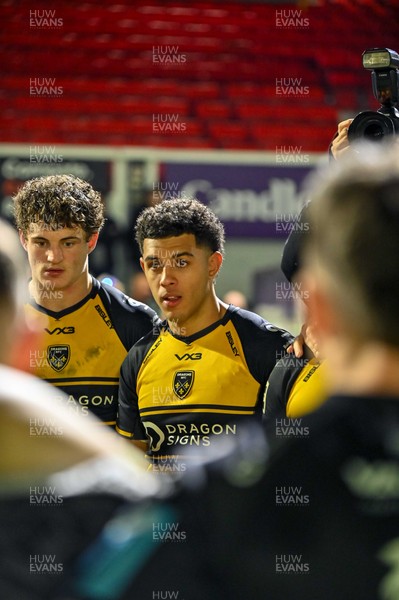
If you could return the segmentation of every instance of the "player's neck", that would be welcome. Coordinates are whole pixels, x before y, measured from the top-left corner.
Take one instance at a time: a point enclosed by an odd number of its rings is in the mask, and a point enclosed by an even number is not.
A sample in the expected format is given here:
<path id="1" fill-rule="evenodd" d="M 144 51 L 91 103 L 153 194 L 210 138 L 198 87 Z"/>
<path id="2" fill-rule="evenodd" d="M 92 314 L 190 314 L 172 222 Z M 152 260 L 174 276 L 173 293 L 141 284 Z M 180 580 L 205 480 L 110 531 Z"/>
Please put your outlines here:
<path id="1" fill-rule="evenodd" d="M 59 312 L 75 305 L 85 298 L 89 293 L 92 287 L 92 277 L 88 272 L 84 272 L 80 278 L 71 285 L 61 289 L 51 288 L 33 280 L 30 281 L 29 290 L 31 296 L 37 304 L 48 310 L 55 312 Z"/>
<path id="2" fill-rule="evenodd" d="M 188 320 L 168 320 L 169 327 L 174 334 L 185 337 L 188 337 L 197 333 L 205 329 L 221 319 L 226 312 L 228 305 L 217 298 L 216 296 L 212 295 L 207 303 L 203 305 L 198 313 L 193 315 Z"/>
<path id="3" fill-rule="evenodd" d="M 353 395 L 392 396 L 399 397 L 399 352 L 377 343 L 371 343 L 366 346 L 359 348 L 355 355 L 343 361 L 326 360 L 326 366 L 330 365 L 331 388 L 333 392 Z"/>

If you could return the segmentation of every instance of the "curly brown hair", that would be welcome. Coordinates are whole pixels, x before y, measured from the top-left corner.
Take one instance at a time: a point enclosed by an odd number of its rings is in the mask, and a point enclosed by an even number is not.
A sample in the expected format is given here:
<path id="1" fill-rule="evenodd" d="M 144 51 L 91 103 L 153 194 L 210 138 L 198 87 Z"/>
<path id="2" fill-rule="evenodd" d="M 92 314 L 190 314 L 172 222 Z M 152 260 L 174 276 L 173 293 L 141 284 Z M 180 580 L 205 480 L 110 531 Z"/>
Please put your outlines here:
<path id="1" fill-rule="evenodd" d="M 62 174 L 36 178 L 26 182 L 14 197 L 14 215 L 16 226 L 25 236 L 29 231 L 30 225 L 34 223 L 43 224 L 51 230 L 56 230 L 64 227 L 69 228 L 80 226 L 86 233 L 88 237 L 92 234 L 100 231 L 104 223 L 104 206 L 100 194 L 94 190 L 89 183 L 75 176 Z"/>

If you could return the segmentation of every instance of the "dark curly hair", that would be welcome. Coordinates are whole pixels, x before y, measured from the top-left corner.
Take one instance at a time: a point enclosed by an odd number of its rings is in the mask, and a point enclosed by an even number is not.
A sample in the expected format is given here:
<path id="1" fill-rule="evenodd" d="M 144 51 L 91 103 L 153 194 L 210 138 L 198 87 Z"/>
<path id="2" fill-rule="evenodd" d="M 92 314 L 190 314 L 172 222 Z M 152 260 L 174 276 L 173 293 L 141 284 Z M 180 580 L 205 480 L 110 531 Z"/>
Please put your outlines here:
<path id="1" fill-rule="evenodd" d="M 42 223 L 50 229 L 54 230 L 64 227 L 71 228 L 79 226 L 85 231 L 88 237 L 102 228 L 104 221 L 104 206 L 99 193 L 94 190 L 90 184 L 75 176 L 62 174 L 36 178 L 26 182 L 14 197 L 14 216 L 16 225 L 26 236 L 32 223 Z"/>
<path id="2" fill-rule="evenodd" d="M 137 220 L 135 229 L 136 239 L 142 253 L 143 251 L 143 243 L 146 238 L 153 239 L 158 239 L 186 234 L 194 234 L 197 246 L 206 246 L 213 252 L 218 251 L 223 254 L 224 250 L 224 227 L 216 215 L 206 206 L 196 199 L 183 198 L 167 199 L 152 207 L 148 207 L 141 212 Z"/>

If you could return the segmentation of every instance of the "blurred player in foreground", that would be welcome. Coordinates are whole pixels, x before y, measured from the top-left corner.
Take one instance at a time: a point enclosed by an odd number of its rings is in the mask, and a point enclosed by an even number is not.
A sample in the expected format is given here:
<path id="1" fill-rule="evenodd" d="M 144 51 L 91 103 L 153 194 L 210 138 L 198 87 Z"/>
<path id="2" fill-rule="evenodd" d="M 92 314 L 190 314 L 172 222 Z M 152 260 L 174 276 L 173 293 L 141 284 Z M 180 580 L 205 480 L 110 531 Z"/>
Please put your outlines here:
<path id="1" fill-rule="evenodd" d="M 98 427 L 94 417 L 77 415 L 69 409 L 66 396 L 61 395 L 60 402 L 54 402 L 53 387 L 28 374 L 15 369 L 11 363 L 15 341 L 20 347 L 31 333 L 24 326 L 22 302 L 26 286 L 23 254 L 15 230 L 0 220 L 0 322 L 2 334 L 0 341 L 0 434 L 1 444 L 0 469 L 0 597 L 6 599 L 31 600 L 85 598 L 78 567 L 78 558 L 101 533 L 108 522 L 116 528 L 123 515 L 116 512 L 126 507 L 132 524 L 135 518 L 136 502 L 161 493 L 161 482 L 147 473 L 141 453 L 129 447 L 110 431 Z M 145 555 L 135 553 L 127 567 L 129 577 Z M 118 541 L 118 549 L 126 548 L 133 535 L 125 529 L 125 546 Z M 105 590 L 107 572 L 96 580 Z M 109 531 L 108 542 L 113 545 L 114 535 Z M 107 584 L 116 589 L 112 580 Z M 122 576 L 118 570 L 118 582 Z"/>

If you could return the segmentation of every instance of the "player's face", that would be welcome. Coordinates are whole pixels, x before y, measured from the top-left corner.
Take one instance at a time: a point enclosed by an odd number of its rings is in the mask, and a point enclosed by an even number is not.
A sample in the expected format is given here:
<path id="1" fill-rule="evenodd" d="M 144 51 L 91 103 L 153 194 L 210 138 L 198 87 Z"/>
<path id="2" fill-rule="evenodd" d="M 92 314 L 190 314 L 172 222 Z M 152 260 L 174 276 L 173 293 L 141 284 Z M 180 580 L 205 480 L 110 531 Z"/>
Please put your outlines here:
<path id="1" fill-rule="evenodd" d="M 153 296 L 163 314 L 174 330 L 182 335 L 190 335 L 208 326 L 215 320 L 215 295 L 213 283 L 222 263 L 222 255 L 218 252 L 212 252 L 208 247 L 197 247 L 194 234 L 184 234 L 182 235 L 159 239 L 145 239 L 143 246 L 143 257 L 139 260 L 147 278 Z"/>
<path id="2" fill-rule="evenodd" d="M 31 224 L 29 232 L 25 236 L 20 232 L 21 243 L 27 252 L 32 275 L 32 281 L 45 289 L 60 290 L 78 286 L 80 281 L 87 280 L 88 270 L 88 255 L 95 247 L 99 234 L 93 234 L 88 240 L 87 235 L 81 227 L 63 228 L 52 231 L 40 224 Z"/>

